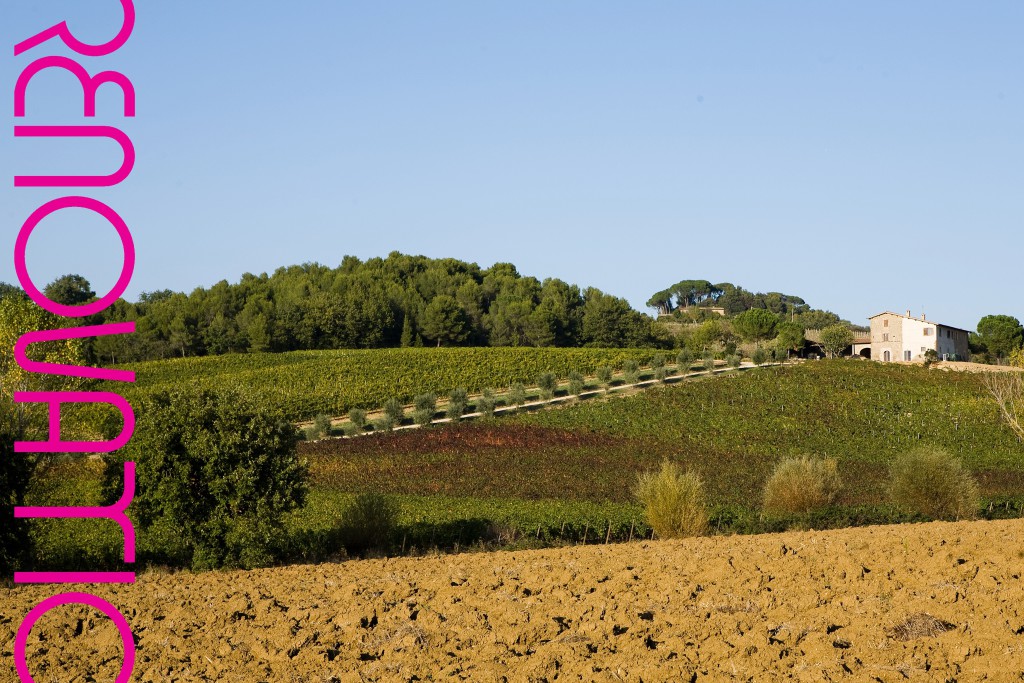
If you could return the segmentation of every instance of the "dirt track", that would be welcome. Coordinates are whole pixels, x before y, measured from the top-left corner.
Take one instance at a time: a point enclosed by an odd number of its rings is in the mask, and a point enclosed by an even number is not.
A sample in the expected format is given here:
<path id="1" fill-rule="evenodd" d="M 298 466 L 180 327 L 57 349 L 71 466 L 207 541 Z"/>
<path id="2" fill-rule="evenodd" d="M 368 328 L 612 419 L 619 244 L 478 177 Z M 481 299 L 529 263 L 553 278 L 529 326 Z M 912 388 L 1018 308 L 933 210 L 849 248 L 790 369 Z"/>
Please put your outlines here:
<path id="1" fill-rule="evenodd" d="M 1024 520 L 1004 522 L 949 523 L 530 551 L 384 560 L 230 573 L 141 575 L 136 585 L 95 591 L 121 608 L 132 623 L 138 643 L 137 681 L 534 681 L 845 680 L 1024 681 Z M 67 607 L 49 614 L 29 636 L 29 662 L 38 683 L 114 681 L 121 653 L 114 626 L 86 608 Z M 15 629 L 30 608 L 51 592 L 34 587 L 0 590 L 0 681 L 16 681 L 11 654 Z"/>

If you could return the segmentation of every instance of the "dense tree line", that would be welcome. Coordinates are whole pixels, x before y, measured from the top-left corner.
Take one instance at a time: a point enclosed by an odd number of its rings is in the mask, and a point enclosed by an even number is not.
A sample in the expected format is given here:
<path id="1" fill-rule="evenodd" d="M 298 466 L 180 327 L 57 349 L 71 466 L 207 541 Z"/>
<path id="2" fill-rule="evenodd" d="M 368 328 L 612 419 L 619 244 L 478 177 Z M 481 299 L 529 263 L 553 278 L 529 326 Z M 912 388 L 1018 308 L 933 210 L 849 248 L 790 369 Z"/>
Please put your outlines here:
<path id="1" fill-rule="evenodd" d="M 711 308 L 722 308 L 726 316 L 732 317 L 751 310 L 761 309 L 799 324 L 806 329 L 820 329 L 843 322 L 838 315 L 831 312 L 811 308 L 802 297 L 777 292 L 755 293 L 728 282 L 714 284 L 706 280 L 684 280 L 654 294 L 646 304 L 657 311 L 659 315 L 675 314 L 679 318 L 700 322 L 712 315 Z"/>
<path id="2" fill-rule="evenodd" d="M 118 301 L 90 323 L 135 320 L 136 335 L 110 335 L 92 340 L 88 351 L 92 359 L 118 363 L 160 358 L 241 352 L 446 345 L 501 346 L 602 346 L 615 347 L 668 346 L 672 344 L 649 316 L 634 310 L 624 299 L 552 278 L 543 280 L 521 275 L 511 263 L 499 263 L 487 268 L 451 258 L 435 259 L 392 252 L 385 258 L 360 259 L 347 255 L 336 269 L 315 263 L 278 268 L 273 274 L 245 275 L 234 285 L 225 281 L 187 294 L 165 290 L 142 294 L 137 302 Z M 52 300 L 74 305 L 94 298 L 89 282 L 77 275 L 66 275 L 51 283 L 44 291 Z"/>

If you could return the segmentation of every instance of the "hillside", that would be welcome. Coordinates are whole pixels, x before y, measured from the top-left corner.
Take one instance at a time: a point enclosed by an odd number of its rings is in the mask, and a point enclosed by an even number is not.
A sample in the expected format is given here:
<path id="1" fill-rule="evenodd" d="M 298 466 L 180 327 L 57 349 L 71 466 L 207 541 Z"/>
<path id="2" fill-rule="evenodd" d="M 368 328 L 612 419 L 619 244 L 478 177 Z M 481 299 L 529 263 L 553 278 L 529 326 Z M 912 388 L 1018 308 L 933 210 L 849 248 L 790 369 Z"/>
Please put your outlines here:
<path id="1" fill-rule="evenodd" d="M 323 442 L 302 447 L 313 460 L 315 478 L 323 484 L 351 491 L 379 491 L 398 494 L 467 496 L 496 495 L 514 498 L 629 502 L 636 474 L 668 457 L 702 473 L 714 505 L 749 514 L 755 513 L 763 484 L 774 463 L 783 456 L 808 454 L 838 458 L 846 486 L 839 504 L 846 509 L 883 504 L 887 465 L 895 455 L 921 444 L 941 447 L 960 457 L 979 479 L 986 500 L 1010 503 L 1015 511 L 1024 500 L 1024 465 L 1021 446 L 1010 430 L 1000 423 L 995 406 L 978 375 L 855 361 L 820 361 L 681 383 L 625 397 L 591 399 L 565 407 L 473 424 L 463 424 L 373 438 Z"/>
<path id="2" fill-rule="evenodd" d="M 97 587 L 96 593 L 126 614 L 137 638 L 136 681 L 421 681 L 441 679 L 484 681 L 865 681 L 1008 681 L 1024 668 L 1020 538 L 1024 522 L 1016 521 L 944 523 L 544 550 L 374 560 L 240 572 L 144 573 L 135 585 Z M 49 612 L 31 633 L 27 648 L 29 665 L 39 680 L 114 680 L 122 650 L 111 622 L 72 605 Z M 49 594 L 47 587 L 0 588 L 0 650 L 11 652 L 15 629 L 29 609 Z M 0 661 L 0 681 L 17 681 L 10 655 Z"/>

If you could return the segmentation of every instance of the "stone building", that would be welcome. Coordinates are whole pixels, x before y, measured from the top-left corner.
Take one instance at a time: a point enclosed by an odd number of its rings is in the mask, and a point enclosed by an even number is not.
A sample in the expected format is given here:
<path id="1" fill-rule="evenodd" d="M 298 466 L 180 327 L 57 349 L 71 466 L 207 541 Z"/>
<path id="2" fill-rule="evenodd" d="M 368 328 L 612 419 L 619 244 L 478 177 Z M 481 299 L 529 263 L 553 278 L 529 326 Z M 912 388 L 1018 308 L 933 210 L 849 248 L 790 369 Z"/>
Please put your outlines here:
<path id="1" fill-rule="evenodd" d="M 969 360 L 968 331 L 927 320 L 923 313 L 920 318 L 911 317 L 909 310 L 904 316 L 891 312 L 884 312 L 870 317 L 870 358 L 885 362 L 922 360 L 928 350 L 934 350 L 940 360 Z"/>

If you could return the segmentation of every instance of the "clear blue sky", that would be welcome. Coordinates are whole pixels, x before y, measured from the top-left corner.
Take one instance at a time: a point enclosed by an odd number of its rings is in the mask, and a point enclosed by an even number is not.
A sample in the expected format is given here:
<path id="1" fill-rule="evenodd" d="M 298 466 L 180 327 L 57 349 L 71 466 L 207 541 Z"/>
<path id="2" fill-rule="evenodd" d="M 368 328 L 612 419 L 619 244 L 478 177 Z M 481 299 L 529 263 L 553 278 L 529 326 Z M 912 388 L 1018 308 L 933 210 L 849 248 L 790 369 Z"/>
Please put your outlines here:
<path id="1" fill-rule="evenodd" d="M 346 253 L 365 258 L 394 251 L 491 263 L 511 260 L 527 275 L 553 276 L 627 297 L 640 310 L 651 293 L 684 278 L 704 278 L 800 295 L 857 323 L 882 309 L 926 311 L 930 318 L 972 329 L 984 313 L 1008 313 L 1024 319 L 1018 282 L 1024 243 L 1024 3 L 1014 2 L 514 2 L 376 3 L 371 2 L 139 1 L 138 26 L 127 46 L 114 57 L 83 59 L 90 69 L 119 68 L 132 78 L 138 91 L 139 115 L 124 126 L 139 150 L 136 172 L 120 187 L 84 192 L 112 204 L 131 224 L 140 256 L 129 298 L 154 289 L 185 290 L 309 260 L 335 266 Z M 13 237 L 27 214 L 60 191 L 13 189 L 14 173 L 111 171 L 118 161 L 111 142 L 13 140 L 12 93 L 17 72 L 49 47 L 14 58 L 13 44 L 65 18 L 84 41 L 100 42 L 112 36 L 121 18 L 116 0 L 5 2 L 0 15 L 4 47 L 0 100 L 9 124 L 0 142 L 4 251 L 0 279 L 13 282 Z M 100 288 L 113 283 L 117 242 L 100 223 L 72 214 L 44 225 L 30 243 L 30 265 L 42 283 L 65 272 L 80 272 Z M 85 124 L 74 80 L 55 71 L 39 77 L 29 91 L 27 124 Z M 97 123 L 119 123 L 120 96 L 104 89 Z"/>

